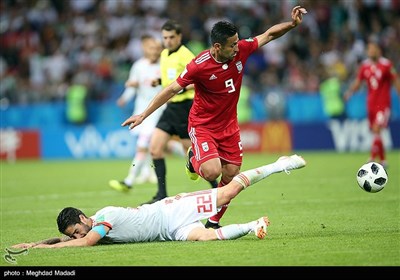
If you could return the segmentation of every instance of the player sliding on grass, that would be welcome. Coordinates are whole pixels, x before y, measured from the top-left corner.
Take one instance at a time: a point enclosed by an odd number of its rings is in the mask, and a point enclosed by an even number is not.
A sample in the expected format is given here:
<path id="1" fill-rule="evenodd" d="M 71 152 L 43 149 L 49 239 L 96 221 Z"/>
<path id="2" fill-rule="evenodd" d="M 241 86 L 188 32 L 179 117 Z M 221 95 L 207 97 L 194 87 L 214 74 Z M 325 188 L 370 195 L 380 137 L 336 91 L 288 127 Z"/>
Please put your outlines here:
<path id="1" fill-rule="evenodd" d="M 288 173 L 292 170 L 304 167 L 306 163 L 304 159 L 297 155 L 279 157 L 276 162 L 240 173 L 234 177 L 232 181 L 223 187 L 188 193 L 179 194 L 174 197 L 168 197 L 151 204 L 145 204 L 136 208 L 108 206 L 97 211 L 93 216 L 87 217 L 81 210 L 70 207 L 64 208 L 58 216 L 57 221 L 59 231 L 67 236 L 62 238 L 53 238 L 37 242 L 16 244 L 12 248 L 48 248 L 80 246 L 90 246 L 100 243 L 122 243 L 164 241 L 200 241 L 237 239 L 253 232 L 260 239 L 266 238 L 269 221 L 267 217 L 262 217 L 254 221 L 242 224 L 233 224 L 221 227 L 217 229 L 205 228 L 201 220 L 206 219 L 217 213 L 217 209 L 233 199 L 243 190 L 272 174 L 284 171 Z"/>

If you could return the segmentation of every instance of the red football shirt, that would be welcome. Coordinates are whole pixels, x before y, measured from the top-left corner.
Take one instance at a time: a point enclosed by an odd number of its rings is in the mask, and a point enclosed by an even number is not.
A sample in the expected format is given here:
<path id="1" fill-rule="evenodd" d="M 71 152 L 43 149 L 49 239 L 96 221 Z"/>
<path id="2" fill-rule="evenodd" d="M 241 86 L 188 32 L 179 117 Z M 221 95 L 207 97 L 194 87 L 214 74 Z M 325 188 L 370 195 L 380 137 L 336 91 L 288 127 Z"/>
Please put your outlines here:
<path id="1" fill-rule="evenodd" d="M 364 60 L 361 65 L 358 74 L 358 79 L 366 81 L 368 89 L 367 102 L 367 107 L 370 109 L 377 109 L 381 110 L 386 108 L 390 108 L 391 104 L 391 94 L 390 96 L 391 83 L 394 77 L 391 71 L 393 66 L 390 60 L 382 57 L 375 63 L 370 59 Z"/>
<path id="2" fill-rule="evenodd" d="M 237 114 L 237 105 L 239 98 L 245 64 L 248 58 L 258 47 L 258 43 L 256 38 L 238 40 L 239 50 L 235 57 L 230 61 L 224 63 L 218 62 L 211 55 L 210 50 L 206 50 L 197 55 L 186 67 L 186 68 L 177 79 L 177 82 L 182 88 L 194 83 L 195 89 L 195 95 L 189 116 L 189 127 L 195 127 L 199 125 L 215 131 L 220 131 L 229 126 L 234 125 L 238 125 Z"/>

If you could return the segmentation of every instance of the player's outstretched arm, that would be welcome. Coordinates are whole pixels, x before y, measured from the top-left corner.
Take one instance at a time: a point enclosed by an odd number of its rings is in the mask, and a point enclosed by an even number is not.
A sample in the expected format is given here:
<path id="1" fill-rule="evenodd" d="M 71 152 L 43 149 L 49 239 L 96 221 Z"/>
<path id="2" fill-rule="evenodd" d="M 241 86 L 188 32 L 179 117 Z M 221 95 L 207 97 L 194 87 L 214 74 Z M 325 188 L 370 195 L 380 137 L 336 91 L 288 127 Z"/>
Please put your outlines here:
<path id="1" fill-rule="evenodd" d="M 182 90 L 182 87 L 175 81 L 168 86 L 159 92 L 152 100 L 149 104 L 147 108 L 140 114 L 138 115 L 134 115 L 125 120 L 121 125 L 122 127 L 129 126 L 129 129 L 132 129 L 137 126 L 141 124 L 145 118 L 146 118 L 150 115 L 156 110 L 164 104 L 167 103 L 170 98 L 171 98 L 180 91 Z"/>
<path id="2" fill-rule="evenodd" d="M 92 246 L 98 243 L 101 238 L 100 234 L 92 230 L 87 233 L 84 237 L 75 239 L 76 238 L 71 238 L 67 236 L 60 238 L 55 238 L 47 239 L 42 241 L 31 243 L 23 243 L 12 246 L 14 248 L 52 248 L 73 247 L 77 247 Z"/>
<path id="3" fill-rule="evenodd" d="M 292 20 L 292 21 L 285 22 L 277 24 L 271 27 L 266 31 L 264 33 L 257 36 L 259 47 L 261 47 L 269 42 L 282 36 L 290 30 L 294 28 L 301 23 L 303 19 L 303 15 L 307 13 L 306 9 L 300 6 L 295 6 L 292 10 L 291 14 Z"/>
<path id="4" fill-rule="evenodd" d="M 55 237 L 39 241 L 35 242 L 23 243 L 16 244 L 11 247 L 14 248 L 30 248 L 38 246 L 40 244 L 44 244 L 49 245 L 68 241 L 73 239 L 67 236 L 62 236 L 64 237 Z"/>
<path id="5" fill-rule="evenodd" d="M 271 175 L 271 174 L 283 172 L 290 174 L 290 171 L 293 170 L 302 168 L 306 166 L 306 161 L 300 156 L 296 154 L 289 156 L 283 156 L 273 163 L 272 163 L 252 169 L 247 170 L 241 172 L 233 178 L 231 182 L 226 185 L 222 187 L 218 188 L 217 197 L 217 208 L 228 203 L 234 198 L 243 190 L 248 187 L 255 184 L 260 181 Z"/>
<path id="6" fill-rule="evenodd" d="M 350 85 L 348 89 L 344 94 L 343 97 L 345 101 L 348 101 L 352 95 L 354 95 L 355 92 L 358 91 L 361 86 L 361 79 L 360 81 L 357 77 Z"/>

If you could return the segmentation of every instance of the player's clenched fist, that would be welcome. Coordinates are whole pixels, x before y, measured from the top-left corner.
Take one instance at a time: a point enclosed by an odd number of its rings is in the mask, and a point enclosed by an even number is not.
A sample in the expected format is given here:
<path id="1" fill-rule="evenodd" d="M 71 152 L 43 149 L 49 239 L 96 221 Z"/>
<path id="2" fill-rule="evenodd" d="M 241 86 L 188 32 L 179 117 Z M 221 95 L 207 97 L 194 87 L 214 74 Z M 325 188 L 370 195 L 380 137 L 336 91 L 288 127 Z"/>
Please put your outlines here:
<path id="1" fill-rule="evenodd" d="M 300 6 L 295 6 L 292 11 L 291 16 L 292 16 L 293 24 L 297 25 L 301 23 L 302 21 L 302 15 L 307 13 L 307 10 L 304 8 Z"/>

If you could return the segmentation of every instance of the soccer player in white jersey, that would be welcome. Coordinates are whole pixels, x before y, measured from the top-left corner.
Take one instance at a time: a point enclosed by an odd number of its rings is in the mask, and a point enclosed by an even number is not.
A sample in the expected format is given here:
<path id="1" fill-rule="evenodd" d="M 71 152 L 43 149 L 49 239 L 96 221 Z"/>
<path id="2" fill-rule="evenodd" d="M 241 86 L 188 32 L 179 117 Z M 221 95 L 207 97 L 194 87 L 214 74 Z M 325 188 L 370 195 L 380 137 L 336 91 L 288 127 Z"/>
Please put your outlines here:
<path id="1" fill-rule="evenodd" d="M 122 107 L 135 97 L 133 114 L 137 114 L 145 109 L 152 98 L 161 90 L 161 86 L 156 86 L 152 85 L 153 80 L 160 77 L 160 56 L 162 49 L 161 41 L 149 35 L 142 35 L 141 40 L 143 53 L 143 57 L 134 62 L 130 70 L 129 77 L 125 84 L 125 90 L 117 101 L 118 106 Z M 160 117 L 166 106 L 166 104 L 157 110 L 154 114 L 145 121 L 143 126 L 136 131 L 132 129 L 131 133 L 135 137 L 136 145 L 136 151 L 127 175 L 123 181 L 111 180 L 109 184 L 111 188 L 121 191 L 127 191 L 132 188 L 133 183 L 139 184 L 148 181 L 155 184 L 157 180 L 154 169 L 152 167 L 152 159 L 149 153 L 149 147 L 151 136 Z"/>
<path id="2" fill-rule="evenodd" d="M 234 198 L 244 189 L 275 173 L 286 172 L 304 167 L 307 163 L 301 156 L 293 155 L 280 157 L 276 162 L 242 172 L 235 176 L 232 181 L 222 187 L 180 194 L 173 197 L 168 197 L 150 204 L 145 204 L 135 208 L 109 206 L 101 209 L 92 216 L 86 216 L 81 210 L 71 207 L 64 208 L 59 214 L 57 220 L 58 230 L 67 236 L 60 238 L 52 238 L 36 242 L 15 244 L 12 248 L 50 248 L 88 246 L 104 243 L 125 243 L 163 241 L 195 241 L 230 240 L 242 237 L 253 232 L 259 239 L 263 239 L 267 234 L 267 228 L 270 223 L 266 216 L 244 224 L 234 224 L 223 226 L 217 229 L 205 227 L 201 220 L 207 219 L 217 213 L 218 209 Z"/>

